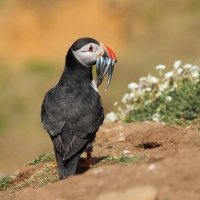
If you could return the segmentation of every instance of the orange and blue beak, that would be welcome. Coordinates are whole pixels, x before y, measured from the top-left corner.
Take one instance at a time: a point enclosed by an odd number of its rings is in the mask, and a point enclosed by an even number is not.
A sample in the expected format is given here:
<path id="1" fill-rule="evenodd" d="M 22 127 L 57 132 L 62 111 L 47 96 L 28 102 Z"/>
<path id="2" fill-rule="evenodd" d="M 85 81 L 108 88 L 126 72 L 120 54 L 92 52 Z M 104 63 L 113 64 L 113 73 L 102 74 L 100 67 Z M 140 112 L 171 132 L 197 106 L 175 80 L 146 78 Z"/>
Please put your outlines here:
<path id="1" fill-rule="evenodd" d="M 106 89 L 107 90 L 112 78 L 113 71 L 114 67 L 114 65 L 117 61 L 117 58 L 114 52 L 108 47 L 102 44 L 100 44 L 102 48 L 102 54 L 98 56 L 96 63 L 97 86 L 98 88 L 101 83 L 102 83 L 104 77 L 108 72 L 108 79 Z"/>

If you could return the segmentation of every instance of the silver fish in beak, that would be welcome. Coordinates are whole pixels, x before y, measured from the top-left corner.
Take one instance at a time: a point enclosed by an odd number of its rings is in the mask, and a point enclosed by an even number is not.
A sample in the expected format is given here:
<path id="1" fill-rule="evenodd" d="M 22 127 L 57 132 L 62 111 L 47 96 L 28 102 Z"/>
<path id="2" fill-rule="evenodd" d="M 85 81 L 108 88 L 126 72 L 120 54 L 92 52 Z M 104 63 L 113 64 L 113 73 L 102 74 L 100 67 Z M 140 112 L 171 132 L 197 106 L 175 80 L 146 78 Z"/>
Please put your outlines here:
<path id="1" fill-rule="evenodd" d="M 102 44 L 101 45 L 102 47 L 104 52 L 103 55 L 98 57 L 96 61 L 96 71 L 97 87 L 102 83 L 103 79 L 104 78 L 107 73 L 108 75 L 108 77 L 106 89 L 107 90 L 112 78 L 113 71 L 114 67 L 114 65 L 117 61 L 117 58 L 114 52 L 108 47 Z"/>

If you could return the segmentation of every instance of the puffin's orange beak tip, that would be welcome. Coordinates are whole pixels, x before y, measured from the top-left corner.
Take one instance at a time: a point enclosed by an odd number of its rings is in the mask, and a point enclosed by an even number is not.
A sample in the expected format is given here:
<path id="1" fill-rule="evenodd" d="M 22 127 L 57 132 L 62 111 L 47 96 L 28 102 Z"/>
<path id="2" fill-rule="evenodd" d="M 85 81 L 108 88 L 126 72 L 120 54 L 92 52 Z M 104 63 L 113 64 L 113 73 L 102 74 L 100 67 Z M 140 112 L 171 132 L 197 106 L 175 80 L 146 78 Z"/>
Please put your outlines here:
<path id="1" fill-rule="evenodd" d="M 115 60 L 115 64 L 117 62 L 117 58 L 116 55 L 108 46 L 104 45 L 104 46 L 106 49 L 110 58 L 113 58 L 111 59 Z"/>

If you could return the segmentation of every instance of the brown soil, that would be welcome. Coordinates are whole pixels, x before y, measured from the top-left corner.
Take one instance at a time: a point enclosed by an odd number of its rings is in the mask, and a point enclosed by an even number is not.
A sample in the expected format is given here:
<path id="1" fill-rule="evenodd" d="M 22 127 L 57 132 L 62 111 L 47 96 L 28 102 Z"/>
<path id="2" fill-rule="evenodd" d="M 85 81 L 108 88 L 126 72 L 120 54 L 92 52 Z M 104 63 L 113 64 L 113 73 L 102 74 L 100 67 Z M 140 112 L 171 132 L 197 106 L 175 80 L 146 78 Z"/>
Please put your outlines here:
<path id="1" fill-rule="evenodd" d="M 9 194 L 4 192 L 0 192 L 0 199 L 4 200 L 18 200 L 25 199 L 30 200 L 35 199 L 39 200 L 72 199 L 90 200 L 95 199 L 102 200 L 111 199 L 120 200 L 118 199 L 132 200 L 136 199 L 143 200 L 175 200 L 179 199 L 184 200 L 200 200 L 200 175 L 199 170 L 200 162 L 200 158 L 199 154 L 200 150 L 200 133 L 197 126 L 193 126 L 184 128 L 168 126 L 158 123 L 142 122 L 144 123 L 118 124 L 120 123 L 105 124 L 102 126 L 97 136 L 93 155 L 100 158 L 109 155 L 121 155 L 124 153 L 130 156 L 136 156 L 145 155 L 146 158 L 134 164 L 119 164 L 111 166 L 106 166 L 89 169 L 86 173 L 77 175 L 53 184 L 49 184 L 41 188 L 27 188 L 17 194 Z M 34 171 L 40 169 L 41 165 L 30 166 L 21 170 L 15 181 L 19 181 L 32 175 Z"/>

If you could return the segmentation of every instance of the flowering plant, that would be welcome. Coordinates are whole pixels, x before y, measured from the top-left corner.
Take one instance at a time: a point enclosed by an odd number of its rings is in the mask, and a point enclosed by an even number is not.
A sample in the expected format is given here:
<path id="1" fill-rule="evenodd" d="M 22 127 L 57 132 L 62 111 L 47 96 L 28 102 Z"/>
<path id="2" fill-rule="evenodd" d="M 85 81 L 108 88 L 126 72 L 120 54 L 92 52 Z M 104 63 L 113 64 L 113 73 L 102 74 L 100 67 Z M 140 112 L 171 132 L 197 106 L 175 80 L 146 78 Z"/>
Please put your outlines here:
<path id="1" fill-rule="evenodd" d="M 190 64 L 181 65 L 181 61 L 179 60 L 174 63 L 174 68 L 171 72 L 164 73 L 166 66 L 164 65 L 159 65 L 155 67 L 159 72 L 160 79 L 149 74 L 147 77 L 140 78 L 138 84 L 133 82 L 128 85 L 128 88 L 132 91 L 129 93 L 127 93 L 123 96 L 122 101 L 125 105 L 125 109 L 118 107 L 116 102 L 115 105 L 115 112 L 108 113 L 106 116 L 106 121 L 119 121 L 123 122 L 144 121 L 151 121 L 170 122 L 175 119 L 192 120 L 198 118 L 200 115 L 200 89 L 199 72 L 200 68 L 196 65 L 193 66 Z"/>

